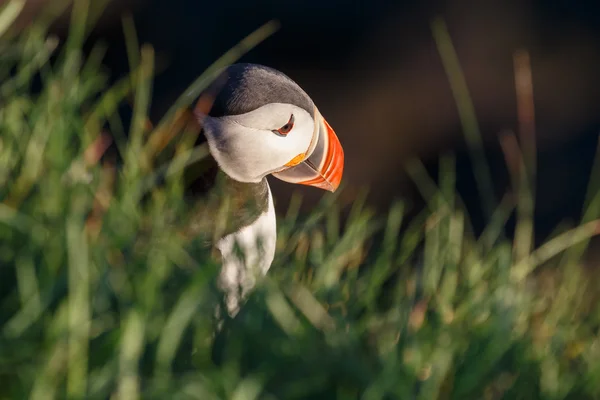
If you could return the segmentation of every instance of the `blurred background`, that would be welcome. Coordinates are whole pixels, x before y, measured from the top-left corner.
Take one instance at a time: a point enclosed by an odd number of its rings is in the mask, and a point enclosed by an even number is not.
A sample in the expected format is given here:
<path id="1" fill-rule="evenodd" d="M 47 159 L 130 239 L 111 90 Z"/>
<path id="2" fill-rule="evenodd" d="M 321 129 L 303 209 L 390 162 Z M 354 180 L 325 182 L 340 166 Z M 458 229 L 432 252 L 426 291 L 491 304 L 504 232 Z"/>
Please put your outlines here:
<path id="1" fill-rule="evenodd" d="M 431 20 L 438 15 L 445 18 L 471 92 L 491 166 L 498 197 L 506 191 L 509 181 L 497 136 L 504 130 L 518 130 L 513 58 L 514 52 L 523 48 L 530 53 L 534 90 L 538 168 L 536 216 L 536 241 L 544 240 L 560 221 L 579 219 L 600 130 L 600 6 L 597 2 L 557 0 L 447 1 L 422 0 L 404 1 L 356 1 L 327 0 L 277 1 L 115 0 L 92 36 L 92 41 L 101 39 L 110 45 L 105 61 L 114 79 L 128 72 L 120 15 L 128 11 L 134 18 L 140 42 L 154 45 L 160 72 L 154 85 L 153 120 L 157 120 L 179 94 L 217 58 L 260 25 L 276 17 L 281 23 L 281 29 L 242 59 L 279 68 L 300 84 L 310 95 L 336 131 L 346 151 L 345 180 L 350 196 L 358 188 L 369 187 L 369 203 L 383 213 L 393 199 L 406 198 L 416 211 L 422 204 L 402 166 L 409 157 L 420 157 L 434 172 L 439 155 L 452 149 L 458 156 L 458 187 L 478 230 L 483 224 L 476 187 L 466 150 L 456 105 L 431 32 Z M 302 190 L 307 208 L 322 197 L 321 190 L 292 187 L 271 179 L 279 211 L 285 210 L 292 190 Z M 24 24 L 49 0 L 31 0 L 19 23 Z M 53 31 L 64 36 L 68 23 L 66 15 L 57 22 Z"/>

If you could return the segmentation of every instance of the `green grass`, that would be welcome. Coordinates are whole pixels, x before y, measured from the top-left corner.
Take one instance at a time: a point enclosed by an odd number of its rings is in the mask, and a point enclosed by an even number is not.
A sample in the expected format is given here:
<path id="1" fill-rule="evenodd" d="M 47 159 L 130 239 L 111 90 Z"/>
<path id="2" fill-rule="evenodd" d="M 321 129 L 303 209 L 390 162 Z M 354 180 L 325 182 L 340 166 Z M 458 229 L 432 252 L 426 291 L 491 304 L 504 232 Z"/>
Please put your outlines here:
<path id="1" fill-rule="evenodd" d="M 80 0 L 74 20 L 73 36 L 53 61 L 48 62 L 57 45 L 38 24 L 14 37 L 4 33 L 0 45 L 0 269 L 0 399 L 9 399 L 345 399 L 591 399 L 600 397 L 600 315 L 594 279 L 581 268 L 580 257 L 588 239 L 598 232 L 598 196 L 592 184 L 581 226 L 559 232 L 537 250 L 515 245 L 501 234 L 508 215 L 531 200 L 522 177 L 515 176 L 515 194 L 497 203 L 487 197 L 491 212 L 489 226 L 479 238 L 473 236 L 461 201 L 455 194 L 454 159 L 443 157 L 439 183 L 432 182 L 419 161 L 410 161 L 406 167 L 428 201 L 428 208 L 412 221 L 405 221 L 403 203 L 396 203 L 385 216 L 374 215 L 358 198 L 342 230 L 337 196 L 327 195 L 310 216 L 300 216 L 297 196 L 279 222 L 278 252 L 268 277 L 259 285 L 236 319 L 227 321 L 217 338 L 212 313 L 221 300 L 213 285 L 220 266 L 203 244 L 203 236 L 188 238 L 181 234 L 194 205 L 183 200 L 182 168 L 205 154 L 205 149 L 192 149 L 194 131 L 183 130 L 159 154 L 151 143 L 172 124 L 177 108 L 188 105 L 213 76 L 218 66 L 232 62 L 275 29 L 268 23 L 207 71 L 176 104 L 156 129 L 149 131 L 143 123 L 151 98 L 153 49 L 145 45 L 139 50 L 131 25 L 126 21 L 132 75 L 110 88 L 100 65 L 102 47 L 83 60 L 79 51 L 87 29 L 79 21 L 88 11 Z M 468 101 L 458 65 L 442 23 L 433 28 L 458 101 Z M 114 110 L 132 97 L 134 119 L 129 133 L 125 133 Z M 110 139 L 115 141 L 123 163 L 97 159 Z M 478 132 L 467 104 L 458 104 L 470 135 Z M 0 34 L 14 11 L 7 8 L 0 17 Z M 41 91 L 33 91 L 33 77 L 41 77 Z M 520 216 L 520 223 L 531 224 L 529 212 Z M 475 161 L 479 142 L 470 137 Z M 424 257 L 417 263 L 419 244 L 423 243 Z"/>

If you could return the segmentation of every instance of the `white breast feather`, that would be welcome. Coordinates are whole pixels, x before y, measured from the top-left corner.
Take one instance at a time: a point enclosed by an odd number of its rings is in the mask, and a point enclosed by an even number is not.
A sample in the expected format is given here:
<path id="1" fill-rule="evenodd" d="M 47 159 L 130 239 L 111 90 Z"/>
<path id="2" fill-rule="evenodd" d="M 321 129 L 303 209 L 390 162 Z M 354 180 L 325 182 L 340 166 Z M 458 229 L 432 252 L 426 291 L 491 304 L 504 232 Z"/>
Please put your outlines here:
<path id="1" fill-rule="evenodd" d="M 230 316 L 234 316 L 239 310 L 241 302 L 256 283 L 257 278 L 266 274 L 274 258 L 276 243 L 276 218 L 272 195 L 270 188 L 267 183 L 268 195 L 268 205 L 266 211 L 258 217 L 256 221 L 238 231 L 223 237 L 216 245 L 222 256 L 222 267 L 219 278 L 219 287 L 225 292 L 227 309 Z M 235 247 L 236 242 L 242 253 L 241 258 Z"/>

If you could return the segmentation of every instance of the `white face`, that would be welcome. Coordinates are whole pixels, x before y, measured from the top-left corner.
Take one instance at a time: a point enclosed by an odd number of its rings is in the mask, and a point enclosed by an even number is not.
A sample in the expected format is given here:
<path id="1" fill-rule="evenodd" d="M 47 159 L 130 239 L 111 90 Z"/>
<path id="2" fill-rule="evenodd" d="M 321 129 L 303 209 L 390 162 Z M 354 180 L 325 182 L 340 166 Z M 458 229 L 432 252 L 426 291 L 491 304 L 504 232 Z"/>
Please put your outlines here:
<path id="1" fill-rule="evenodd" d="M 281 170 L 301 161 L 307 154 L 315 129 L 315 122 L 309 113 L 301 108 L 290 104 L 278 103 L 271 103 L 245 114 L 236 115 L 217 118 L 206 116 L 203 122 L 205 132 L 211 153 L 223 171 L 232 178 L 241 182 L 259 182 L 267 175 Z M 293 114 L 293 127 L 284 135 L 273 132 L 284 127 L 289 121 Z"/>

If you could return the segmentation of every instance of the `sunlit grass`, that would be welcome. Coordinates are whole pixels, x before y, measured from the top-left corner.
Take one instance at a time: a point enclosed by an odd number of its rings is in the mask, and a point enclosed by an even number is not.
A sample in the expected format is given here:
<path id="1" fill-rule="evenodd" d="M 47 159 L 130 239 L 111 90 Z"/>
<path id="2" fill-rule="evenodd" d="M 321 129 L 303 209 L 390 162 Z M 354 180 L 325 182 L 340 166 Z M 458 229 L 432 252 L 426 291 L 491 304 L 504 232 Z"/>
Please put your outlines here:
<path id="1" fill-rule="evenodd" d="M 299 216 L 299 198 L 294 196 L 287 213 L 279 218 L 278 253 L 268 276 L 260 283 L 235 320 L 227 320 L 218 336 L 212 313 L 221 300 L 213 285 L 220 266 L 202 240 L 213 232 L 183 235 L 195 205 L 184 201 L 181 170 L 207 153 L 205 148 L 193 148 L 194 129 L 178 122 L 178 109 L 189 105 L 208 84 L 219 67 L 231 62 L 277 29 L 275 24 L 265 25 L 224 56 L 190 87 L 154 129 L 145 121 L 152 94 L 153 49 L 138 45 L 131 23 L 125 19 L 131 75 L 109 88 L 100 67 L 101 48 L 84 60 L 79 52 L 87 28 L 74 19 L 74 37 L 52 64 L 48 61 L 57 44 L 37 26 L 4 41 L 19 57 L 0 54 L 0 148 L 0 399 L 73 399 L 366 399 L 588 399 L 600 397 L 599 310 L 594 282 L 581 268 L 582 247 L 598 232 L 598 188 L 592 184 L 581 226 L 560 232 L 536 250 L 508 240 L 501 234 L 508 216 L 532 195 L 523 187 L 525 168 L 513 169 L 514 192 L 495 205 L 491 199 L 489 225 L 480 237 L 474 237 L 461 199 L 456 195 L 454 157 L 442 157 L 438 183 L 431 180 L 418 160 L 407 162 L 407 170 L 427 200 L 427 208 L 410 222 L 404 218 L 405 206 L 399 201 L 384 215 L 376 215 L 365 206 L 364 197 L 357 198 L 343 229 L 336 195 L 326 195 L 310 216 Z M 455 76 L 458 66 L 442 24 L 435 31 L 459 100 L 468 103 L 465 83 Z M 126 102 L 132 97 L 133 122 L 127 134 L 116 114 L 117 106 Z M 460 105 L 470 135 L 478 134 L 467 103 Z M 123 161 L 100 157 L 113 140 Z M 507 144 L 512 158 L 527 166 L 515 141 Z M 10 19 L 18 0 L 0 16 L 0 28 Z M 477 139 L 471 138 L 474 161 L 482 159 Z M 31 88 L 35 74 L 43 81 L 39 93 Z M 87 16 L 86 1 L 81 1 L 76 12 Z M 526 208 L 520 223 L 530 223 Z"/>

